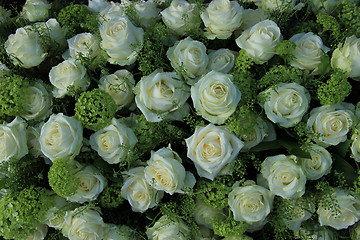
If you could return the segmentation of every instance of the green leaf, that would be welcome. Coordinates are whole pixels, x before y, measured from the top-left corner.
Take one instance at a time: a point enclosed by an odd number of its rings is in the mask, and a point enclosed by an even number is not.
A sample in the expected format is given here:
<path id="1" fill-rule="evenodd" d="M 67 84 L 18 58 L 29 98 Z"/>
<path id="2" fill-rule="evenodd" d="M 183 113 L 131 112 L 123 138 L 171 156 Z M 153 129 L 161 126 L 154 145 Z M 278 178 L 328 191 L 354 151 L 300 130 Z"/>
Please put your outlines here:
<path id="1" fill-rule="evenodd" d="M 262 142 L 256 146 L 250 149 L 251 152 L 257 152 L 269 150 L 272 150 L 280 148 L 281 146 L 277 140 L 273 140 L 275 141 L 263 142 Z"/>
<path id="2" fill-rule="evenodd" d="M 321 63 L 320 63 L 318 67 L 320 74 L 322 74 L 322 75 L 330 72 L 331 67 L 330 64 L 330 57 L 324 53 L 323 53 L 320 58 Z"/>
<path id="3" fill-rule="evenodd" d="M 299 143 L 296 141 L 289 138 L 282 138 L 278 140 L 280 145 L 284 147 L 285 147 L 289 154 L 294 155 L 298 157 L 307 158 L 311 158 L 310 153 L 305 151 L 301 149 Z"/>

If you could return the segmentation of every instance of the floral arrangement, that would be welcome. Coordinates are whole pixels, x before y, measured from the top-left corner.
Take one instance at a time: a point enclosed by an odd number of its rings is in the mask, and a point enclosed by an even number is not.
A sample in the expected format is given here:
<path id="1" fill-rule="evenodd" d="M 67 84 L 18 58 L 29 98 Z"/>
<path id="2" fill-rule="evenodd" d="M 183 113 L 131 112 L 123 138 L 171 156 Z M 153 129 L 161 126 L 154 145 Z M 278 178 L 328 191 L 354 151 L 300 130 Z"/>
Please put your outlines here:
<path id="1" fill-rule="evenodd" d="M 251 1 L 221 0 L 148 0 L 112 2 L 106 0 L 66 1 L 27 0 L 24 5 L 0 2 L 0 120 L 0 235 L 2 239 L 68 239 L 72 240 L 165 239 L 360 239 L 360 180 L 359 176 L 360 148 L 359 106 L 360 76 L 360 5 L 351 0 L 255 0 Z"/>

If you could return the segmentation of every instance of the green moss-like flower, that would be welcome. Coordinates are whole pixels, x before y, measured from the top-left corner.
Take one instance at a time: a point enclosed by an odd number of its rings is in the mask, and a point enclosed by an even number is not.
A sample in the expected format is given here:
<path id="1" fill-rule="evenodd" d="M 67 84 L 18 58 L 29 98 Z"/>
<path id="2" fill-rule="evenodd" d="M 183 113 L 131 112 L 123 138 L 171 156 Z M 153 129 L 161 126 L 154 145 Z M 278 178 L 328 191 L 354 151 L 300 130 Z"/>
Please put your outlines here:
<path id="1" fill-rule="evenodd" d="M 92 130 L 97 131 L 109 125 L 117 110 L 117 106 L 115 102 L 111 96 L 103 90 L 99 89 L 94 89 L 91 91 L 87 91 L 82 93 L 78 99 L 75 105 L 75 117 L 81 121 L 84 127 Z"/>
<path id="2" fill-rule="evenodd" d="M 238 236 L 242 236 L 245 232 L 247 229 L 248 225 L 246 222 L 240 221 L 235 221 L 232 217 L 228 217 L 226 220 L 219 222 L 215 219 L 212 223 L 213 229 L 214 229 L 214 233 L 220 236 L 227 237 Z"/>
<path id="3" fill-rule="evenodd" d="M 0 234 L 6 239 L 24 239 L 35 231 L 35 226 L 45 220 L 45 213 L 54 205 L 53 198 L 51 198 L 51 192 L 45 188 L 30 186 L 32 187 L 26 188 L 19 192 L 11 192 L 3 196 L 0 202 Z"/>
<path id="4" fill-rule="evenodd" d="M 347 96 L 351 93 L 352 86 L 351 85 L 348 81 L 346 75 L 340 70 L 336 70 L 332 75 L 331 73 L 330 79 L 324 84 L 320 85 L 320 86 L 317 91 L 317 95 L 322 105 L 333 105 L 338 104 L 344 101 Z"/>
<path id="5" fill-rule="evenodd" d="M 122 204 L 124 200 L 121 196 L 121 190 L 122 184 L 120 183 L 114 183 L 105 188 L 104 190 L 99 197 L 99 202 L 101 207 L 110 208 L 115 208 Z"/>
<path id="6" fill-rule="evenodd" d="M 293 50 L 295 50 L 296 46 L 297 45 L 293 42 L 289 40 L 283 40 L 276 46 L 275 50 L 277 54 L 281 56 L 284 60 L 285 63 L 289 63 L 294 57 L 293 53 L 292 55 Z"/>

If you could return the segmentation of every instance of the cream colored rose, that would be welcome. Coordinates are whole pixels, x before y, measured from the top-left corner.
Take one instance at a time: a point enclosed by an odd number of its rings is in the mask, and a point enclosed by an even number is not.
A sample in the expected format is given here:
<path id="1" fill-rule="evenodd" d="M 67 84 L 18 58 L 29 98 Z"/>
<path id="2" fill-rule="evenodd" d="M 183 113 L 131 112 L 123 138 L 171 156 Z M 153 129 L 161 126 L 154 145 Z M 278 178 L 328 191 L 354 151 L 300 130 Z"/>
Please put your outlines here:
<path id="1" fill-rule="evenodd" d="M 241 94 L 238 88 L 233 84 L 232 79 L 233 79 L 232 75 L 218 72 L 214 71 L 211 71 L 201 78 L 199 80 L 196 84 L 191 87 L 191 97 L 193 101 L 194 107 L 199 115 L 214 124 L 223 124 L 230 115 L 233 114 L 241 98 Z"/>
<path id="2" fill-rule="evenodd" d="M 109 56 L 108 61 L 112 64 L 116 64 L 122 66 L 129 65 L 135 62 L 138 53 L 142 47 L 143 38 L 144 32 L 142 28 L 135 27 L 127 17 L 119 17 L 108 20 L 100 25 L 100 33 L 102 40 L 100 44 L 101 48 L 105 50 Z"/>
<path id="3" fill-rule="evenodd" d="M 99 81 L 99 88 L 111 95 L 115 102 L 119 110 L 127 106 L 132 103 L 134 99 L 134 95 L 132 89 L 135 85 L 135 81 L 133 75 L 128 70 L 122 69 L 124 70 L 119 70 L 112 74 L 101 77 Z"/>
<path id="4" fill-rule="evenodd" d="M 133 131 L 124 124 L 123 121 L 113 118 L 110 125 L 96 132 L 90 136 L 90 144 L 93 149 L 98 152 L 98 153 L 104 160 L 110 164 L 114 164 L 119 163 L 126 157 L 128 153 L 134 146 L 137 142 L 137 139 Z"/>
<path id="5" fill-rule="evenodd" d="M 341 189 L 334 189 L 334 191 L 332 194 L 332 198 L 336 203 L 336 205 L 330 205 L 327 203 L 320 204 L 317 210 L 317 213 L 319 217 L 318 219 L 321 226 L 329 226 L 337 230 L 346 229 L 350 226 L 356 223 L 360 218 L 360 200 L 354 197 L 351 193 Z"/>
<path id="6" fill-rule="evenodd" d="M 31 22 L 35 22 L 45 20 L 48 18 L 49 14 L 49 9 L 51 8 L 51 4 L 48 3 L 47 0 L 27 0 L 24 6 L 23 7 L 23 16 Z"/>
<path id="7" fill-rule="evenodd" d="M 133 212 L 140 212 L 142 213 L 151 208 L 155 207 L 160 201 L 164 195 L 162 191 L 158 191 L 151 187 L 149 183 L 145 180 L 144 167 L 137 167 L 123 173 L 124 182 L 121 191 L 121 196 L 128 201 L 131 206 Z"/>
<path id="8" fill-rule="evenodd" d="M 39 81 L 35 81 L 28 89 L 28 93 L 26 101 L 25 109 L 25 113 L 20 116 L 27 120 L 34 120 L 32 119 L 40 120 L 50 115 L 51 114 L 52 100 L 52 95 L 48 90 L 46 85 L 40 80 Z"/>
<path id="9" fill-rule="evenodd" d="M 358 81 L 360 80 L 360 38 L 355 38 L 357 37 L 353 35 L 353 36 L 346 38 L 345 43 L 344 43 L 337 48 L 336 48 L 332 54 L 331 60 L 331 64 L 332 68 L 338 68 L 342 70 L 351 78 Z"/>
<path id="10" fill-rule="evenodd" d="M 351 138 L 352 142 L 350 149 L 351 151 L 351 156 L 356 160 L 354 161 L 360 162 L 360 140 L 359 129 L 356 129 L 354 133 Z"/>
<path id="11" fill-rule="evenodd" d="M 246 21 L 243 21 L 243 22 L 238 30 L 235 31 L 235 36 L 238 37 L 241 33 L 243 31 L 253 26 L 258 23 L 267 19 L 269 19 L 270 15 L 262 9 L 260 8 L 256 8 L 258 9 L 244 9 L 243 14 L 243 19 L 246 19 Z M 238 31 L 242 31 L 239 33 L 238 35 Z"/>
<path id="12" fill-rule="evenodd" d="M 189 106 L 185 103 L 190 95 L 188 86 L 184 82 L 180 80 L 180 76 L 174 72 L 162 72 L 158 69 L 149 75 L 142 77 L 135 87 L 133 92 L 136 94 L 135 99 L 136 104 L 149 122 L 158 122 L 166 118 L 172 120 L 182 120 L 184 116 L 188 114 Z"/>
<path id="13" fill-rule="evenodd" d="M 318 145 L 313 144 L 315 145 L 311 145 L 311 149 L 310 152 L 311 158 L 299 158 L 299 163 L 303 170 L 305 174 L 307 179 L 312 180 L 316 180 L 329 173 L 331 169 L 332 163 L 332 158 L 330 153 L 324 148 Z"/>
<path id="14" fill-rule="evenodd" d="M 138 240 L 139 238 L 137 234 L 136 235 L 136 231 L 125 225 L 118 226 L 111 224 L 107 224 L 107 230 L 103 238 L 103 240 Z"/>
<path id="15" fill-rule="evenodd" d="M 51 115 L 47 122 L 42 126 L 39 139 L 40 144 L 42 153 L 53 162 L 55 159 L 64 158 L 73 158 L 78 155 L 82 146 L 83 135 L 83 128 L 80 121 L 75 119 L 71 117 L 66 116 L 61 113 Z"/>
<path id="16" fill-rule="evenodd" d="M 197 8 L 196 4 L 187 2 L 186 0 L 173 0 L 169 7 L 160 12 L 163 21 L 166 26 L 177 34 L 183 36 L 189 31 L 200 25 L 196 18 L 196 12 Z"/>
<path id="17" fill-rule="evenodd" d="M 142 27 L 148 27 L 154 25 L 160 18 L 160 13 L 161 9 L 157 7 L 157 1 L 149 0 L 142 0 L 134 1 L 128 0 L 124 0 L 120 2 L 122 3 L 122 5 L 126 7 L 133 7 L 135 11 L 135 15 L 139 20 L 140 23 Z"/>
<path id="18" fill-rule="evenodd" d="M 41 240 L 45 239 L 46 236 L 48 231 L 48 226 L 44 224 L 37 224 L 35 228 L 35 232 L 31 235 L 24 239 L 25 240 Z"/>
<path id="19" fill-rule="evenodd" d="M 316 135 L 320 135 L 319 138 L 313 139 L 316 143 L 324 147 L 332 145 L 336 145 L 343 142 L 347 139 L 347 135 L 353 123 L 354 111 L 354 106 L 351 104 L 343 102 L 343 103 L 335 105 L 327 105 L 315 108 L 310 112 L 310 116 L 307 122 L 307 127 L 309 127 Z"/>
<path id="20" fill-rule="evenodd" d="M 99 16 L 101 22 L 106 21 L 120 17 L 124 17 L 126 16 L 125 11 L 125 7 L 122 5 L 120 3 L 111 1 L 109 4 L 109 2 L 100 9 Z"/>
<path id="21" fill-rule="evenodd" d="M 228 198 L 228 203 L 236 221 L 244 221 L 250 223 L 254 223 L 263 222 L 270 212 L 272 207 L 274 196 L 269 190 L 252 182 L 252 183 L 245 186 L 236 187 L 229 193 Z"/>
<path id="22" fill-rule="evenodd" d="M 57 229 L 61 229 L 64 223 L 65 215 L 65 211 L 62 209 L 70 202 L 68 202 L 63 198 L 55 194 L 53 197 L 55 202 L 55 205 L 51 208 L 49 209 L 45 215 L 45 221 L 42 223 L 44 223 L 48 226 Z"/>
<path id="23" fill-rule="evenodd" d="M 191 239 L 191 233 L 189 228 L 180 218 L 179 221 L 174 221 L 170 220 L 170 218 L 165 215 L 164 215 L 150 228 L 147 229 L 146 234 L 149 240 L 173 239 L 180 240 L 186 240 Z"/>
<path id="24" fill-rule="evenodd" d="M 226 49 L 222 48 L 222 49 L 215 50 L 213 51 L 209 50 L 209 62 L 207 68 L 209 71 L 213 70 L 219 72 L 227 74 L 228 73 L 232 70 L 235 63 L 235 60 L 237 56 L 237 53 L 228 49 Z"/>
<path id="25" fill-rule="evenodd" d="M 62 230 L 63 235 L 71 240 L 82 240 L 86 239 L 97 240 L 102 240 L 106 229 L 106 224 L 104 223 L 102 218 L 98 212 L 92 209 L 86 209 L 86 207 L 82 207 L 66 213 L 64 224 Z"/>
<path id="26" fill-rule="evenodd" d="M 221 209 L 217 209 L 207 205 L 206 203 L 198 199 L 197 198 L 194 213 L 194 218 L 195 222 L 199 225 L 205 226 L 210 229 L 213 229 L 212 225 L 212 221 L 220 221 L 218 222 L 225 220 L 227 217 L 223 210 Z"/>
<path id="27" fill-rule="evenodd" d="M 321 61 L 321 57 L 330 50 L 330 49 L 323 44 L 322 39 L 318 36 L 311 32 L 306 33 L 299 33 L 292 36 L 289 40 L 295 43 L 296 47 L 292 54 L 295 55 L 290 64 L 295 67 L 306 70 L 310 71 L 314 74 L 319 74 L 318 66 L 320 65 Z"/>
<path id="28" fill-rule="evenodd" d="M 177 42 L 174 46 L 169 48 L 167 52 L 167 56 L 171 63 L 171 66 L 176 70 L 183 70 L 186 78 L 193 79 L 200 76 L 206 72 L 206 68 L 208 64 L 209 60 L 208 56 L 206 53 L 206 46 L 202 42 L 194 40 L 190 37 L 184 39 Z"/>
<path id="29" fill-rule="evenodd" d="M 26 126 L 26 122 L 22 119 L 20 117 L 16 117 L 12 122 L 0 124 L 0 163 L 7 161 L 11 158 L 20 159 L 28 153 L 27 141 L 25 131 Z"/>
<path id="30" fill-rule="evenodd" d="M 185 139 L 187 147 L 187 157 L 193 161 L 200 177 L 203 177 L 212 180 L 219 175 L 220 171 L 224 169 L 227 165 L 232 163 L 235 159 L 243 146 L 243 142 L 239 139 L 227 129 L 222 127 L 218 127 L 210 124 L 205 127 L 196 127 L 195 132 L 191 137 Z"/>
<path id="31" fill-rule="evenodd" d="M 99 43 L 95 36 L 93 34 L 89 33 L 80 33 L 67 40 L 69 48 L 69 53 L 71 58 L 73 58 L 78 59 L 80 55 L 84 57 L 93 58 L 99 53 Z"/>
<path id="32" fill-rule="evenodd" d="M 237 1 L 223 0 L 212 0 L 205 10 L 201 14 L 201 18 L 204 22 L 206 33 L 205 31 L 205 36 L 210 39 L 216 39 L 214 38 L 224 39 L 228 39 L 237 28 L 239 28 L 243 21 L 243 8 Z"/>
<path id="33" fill-rule="evenodd" d="M 292 199 L 297 198 L 302 196 L 305 192 L 306 177 L 301 167 L 296 163 L 297 157 L 293 155 L 287 156 L 281 154 L 279 155 L 267 157 L 264 161 L 261 166 L 261 172 L 263 176 L 267 181 L 270 191 L 274 194 L 286 199 Z"/>
<path id="34" fill-rule="evenodd" d="M 19 65 L 25 68 L 29 68 L 34 67 L 40 65 L 47 56 L 47 52 L 42 47 L 40 42 L 39 35 L 35 32 L 28 29 L 22 28 L 18 28 L 14 34 L 10 34 L 7 40 L 4 45 L 4 47 L 11 60 L 12 60 L 14 65 Z"/>
<path id="35" fill-rule="evenodd" d="M 235 40 L 237 45 L 241 48 L 245 50 L 247 55 L 254 60 L 254 62 L 258 64 L 262 64 L 266 62 L 270 59 L 275 55 L 275 48 L 279 42 L 281 42 L 283 38 L 281 34 L 280 29 L 274 21 L 268 20 L 264 20 L 247 29 Z"/>
<path id="36" fill-rule="evenodd" d="M 82 203 L 89 201 L 91 201 L 96 200 L 99 195 L 107 185 L 107 179 L 94 167 L 90 165 L 88 165 L 83 169 L 77 172 L 74 176 L 74 178 L 79 180 L 79 184 L 77 189 L 75 193 L 71 196 L 66 198 L 68 201 Z"/>
<path id="37" fill-rule="evenodd" d="M 286 218 L 283 219 L 285 224 L 290 230 L 295 231 L 299 230 L 301 226 L 302 222 L 303 222 L 311 218 L 312 215 L 315 211 L 315 207 L 313 203 L 306 199 L 302 198 L 296 198 L 298 199 L 284 200 L 283 201 L 281 206 L 287 207 L 286 208 Z"/>
<path id="38" fill-rule="evenodd" d="M 309 108 L 309 104 L 311 99 L 310 94 L 304 87 L 296 83 L 280 83 L 274 88 L 270 88 L 265 91 L 261 93 L 267 98 L 265 103 L 262 105 L 269 120 L 280 125 L 282 127 L 287 128 L 292 127 L 299 123 Z"/>
<path id="39" fill-rule="evenodd" d="M 54 97 L 59 98 L 64 96 L 69 93 L 69 88 L 72 87 L 77 90 L 85 91 L 90 84 L 90 81 L 86 73 L 86 68 L 79 62 L 74 59 L 69 59 L 60 63 L 52 68 L 49 73 L 49 79 L 51 83 L 54 87 L 53 92 Z"/>
<path id="40" fill-rule="evenodd" d="M 153 187 L 157 190 L 166 192 L 172 195 L 175 193 L 183 193 L 193 188 L 196 182 L 194 175 L 190 172 L 185 170 L 182 164 L 182 160 L 177 153 L 172 150 L 169 145 L 169 147 L 160 149 L 155 152 L 151 150 L 151 158 L 147 161 L 147 165 L 144 170 L 145 176 L 146 181 Z"/>

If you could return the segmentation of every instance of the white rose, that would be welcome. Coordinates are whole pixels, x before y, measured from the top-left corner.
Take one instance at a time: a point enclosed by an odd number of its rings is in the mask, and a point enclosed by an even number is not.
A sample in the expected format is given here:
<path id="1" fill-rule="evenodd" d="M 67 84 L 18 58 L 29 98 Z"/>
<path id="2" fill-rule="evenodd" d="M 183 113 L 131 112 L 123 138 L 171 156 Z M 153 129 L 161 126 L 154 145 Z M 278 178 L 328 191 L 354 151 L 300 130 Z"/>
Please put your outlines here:
<path id="1" fill-rule="evenodd" d="M 37 224 L 35 228 L 35 232 L 31 235 L 24 239 L 25 240 L 41 240 L 45 239 L 46 236 L 48 231 L 48 226 L 44 224 Z"/>
<path id="2" fill-rule="evenodd" d="M 190 95 L 188 86 L 184 82 L 180 80 L 180 76 L 175 72 L 162 72 L 158 69 L 149 75 L 142 77 L 133 90 L 136 94 L 135 99 L 136 104 L 149 122 L 158 122 L 165 118 L 177 120 L 181 120 L 184 116 L 188 114 L 189 106 L 185 103 Z"/>
<path id="3" fill-rule="evenodd" d="M 46 88 L 45 84 L 40 80 L 39 81 L 35 81 L 28 89 L 28 94 L 26 100 L 25 111 L 26 111 L 22 116 L 24 119 L 29 120 L 34 120 L 32 119 L 40 120 L 46 117 L 51 114 L 52 100 L 52 95 Z"/>
<path id="4" fill-rule="evenodd" d="M 320 135 L 319 138 L 313 139 L 316 143 L 324 147 L 332 145 L 336 145 L 343 142 L 347 139 L 347 135 L 353 123 L 354 111 L 354 106 L 351 104 L 343 102 L 343 103 L 335 105 L 327 105 L 315 108 L 311 110 L 309 118 L 307 122 L 307 127 L 311 128 L 311 129 L 316 135 Z"/>
<path id="5" fill-rule="evenodd" d="M 133 131 L 124 124 L 123 121 L 113 118 L 110 125 L 96 132 L 90 136 L 90 144 L 93 149 L 98 152 L 98 153 L 104 160 L 110 164 L 114 164 L 119 163 L 126 157 L 128 153 L 134 146 L 137 142 L 137 139 Z"/>
<path id="6" fill-rule="evenodd" d="M 232 163 L 235 159 L 243 146 L 243 142 L 225 128 L 215 126 L 210 124 L 205 127 L 196 127 L 195 132 L 191 137 L 185 139 L 187 146 L 187 157 L 193 161 L 200 177 L 203 177 L 212 180 L 223 170 L 225 166 Z"/>
<path id="7" fill-rule="evenodd" d="M 83 134 L 83 128 L 80 121 L 75 119 L 71 117 L 66 116 L 61 113 L 51 115 L 47 122 L 42 126 L 39 139 L 40 144 L 42 153 L 48 158 L 52 161 L 59 158 L 73 158 L 78 155 L 82 146 Z"/>
<path id="8" fill-rule="evenodd" d="M 6 24 L 9 19 L 11 15 L 11 11 L 9 10 L 7 10 L 1 6 L 0 7 L 0 25 L 2 24 Z"/>
<path id="9" fill-rule="evenodd" d="M 243 21 L 243 22 L 238 30 L 235 31 L 235 37 L 237 33 L 239 31 L 241 31 L 241 32 L 253 26 L 258 23 L 267 19 L 269 19 L 270 15 L 262 9 L 260 8 L 256 8 L 258 9 L 244 9 L 243 14 L 243 19 L 246 19 L 246 21 Z M 240 35 L 239 33 L 238 36 Z"/>
<path id="10" fill-rule="evenodd" d="M 323 12 L 331 14 L 332 13 L 333 13 L 336 8 L 341 1 L 337 0 L 310 0 L 309 3 L 311 7 L 311 10 L 316 14 L 320 13 L 318 12 Z M 351 2 L 353 2 L 352 0 Z"/>
<path id="11" fill-rule="evenodd" d="M 35 126 L 29 126 L 26 131 L 27 144 L 30 154 L 32 154 L 32 156 L 36 158 L 44 155 L 42 154 L 41 149 L 41 148 L 39 140 L 41 128 L 40 124 L 39 124 Z"/>
<path id="12" fill-rule="evenodd" d="M 155 152 L 151 150 L 151 158 L 147 161 L 147 165 L 144 170 L 145 176 L 146 181 L 153 187 L 158 190 L 163 191 L 172 195 L 175 193 L 185 193 L 188 189 L 192 189 L 195 184 L 196 180 L 194 176 L 191 172 L 186 171 L 182 164 L 182 160 L 177 153 L 172 150 L 170 146 L 167 148 L 162 148 Z"/>
<path id="13" fill-rule="evenodd" d="M 332 158 L 330 153 L 324 148 L 320 146 L 313 144 L 310 151 L 311 158 L 299 158 L 299 163 L 303 170 L 305 174 L 307 179 L 312 180 L 316 180 L 329 173 L 331 169 L 332 163 Z"/>
<path id="14" fill-rule="evenodd" d="M 208 228 L 213 229 L 212 225 L 211 225 L 213 220 L 218 221 L 222 221 L 226 219 L 227 217 L 223 210 L 221 209 L 217 209 L 207 205 L 206 203 L 202 201 L 197 199 L 196 204 L 194 210 L 194 219 L 197 224 L 200 225 L 206 226 Z"/>
<path id="15" fill-rule="evenodd" d="M 130 6 L 134 8 L 135 12 L 135 17 L 139 18 L 139 23 L 144 27 L 148 27 L 154 25 L 160 18 L 160 11 L 162 10 L 157 7 L 157 1 L 150 0 L 144 1 L 146 0 L 133 1 L 127 0 L 123 0 L 122 3 L 125 7 L 129 7 Z"/>
<path id="16" fill-rule="evenodd" d="M 107 230 L 103 238 L 103 240 L 135 240 L 139 239 L 139 238 L 134 230 L 129 227 L 125 225 L 118 226 L 111 224 L 107 224 Z"/>
<path id="17" fill-rule="evenodd" d="M 357 37 L 353 35 L 353 36 L 346 38 L 345 43 L 344 43 L 337 48 L 336 48 L 332 54 L 331 60 L 331 64 L 332 68 L 339 68 L 345 72 L 348 76 L 349 77 L 355 80 L 360 80 L 360 38 L 355 38 Z"/>
<path id="18" fill-rule="evenodd" d="M 24 120 L 17 116 L 12 122 L 0 124 L 0 163 L 8 160 L 11 158 L 20 159 L 28 153 L 27 141 L 25 132 L 26 124 Z"/>
<path id="19" fill-rule="evenodd" d="M 232 81 L 232 75 L 218 72 L 214 71 L 211 71 L 201 78 L 196 84 L 191 87 L 191 97 L 193 101 L 194 107 L 199 115 L 214 124 L 223 124 L 230 115 L 233 114 L 241 98 L 241 94 L 239 90 Z"/>
<path id="20" fill-rule="evenodd" d="M 111 4 L 106 0 L 88 0 L 88 9 L 95 12 L 101 12 L 101 10 L 102 10 L 109 6 Z"/>
<path id="21" fill-rule="evenodd" d="M 279 10 L 277 11 L 283 12 L 288 9 L 291 10 L 299 10 L 304 6 L 303 2 L 302 4 L 297 4 L 295 7 L 296 0 L 259 0 L 261 1 L 256 1 L 255 3 L 258 7 L 262 9 L 270 12 Z"/>
<path id="22" fill-rule="evenodd" d="M 46 58 L 47 54 L 43 48 L 40 43 L 39 35 L 37 33 L 30 30 L 26 30 L 25 28 L 18 28 L 14 34 L 10 34 L 7 40 L 4 45 L 6 51 L 12 61 L 13 61 L 14 65 L 20 65 L 25 68 L 29 68 L 40 65 L 41 62 Z"/>
<path id="23" fill-rule="evenodd" d="M 269 190 L 261 186 L 257 185 L 253 181 L 253 184 L 245 185 L 247 186 L 236 187 L 229 193 L 228 198 L 228 203 L 236 221 L 244 221 L 250 223 L 254 223 L 263 222 L 270 212 L 272 207 L 274 196 Z"/>
<path id="24" fill-rule="evenodd" d="M 61 229 L 64 223 L 65 215 L 65 211 L 64 213 L 63 208 L 70 202 L 68 202 L 63 198 L 55 194 L 53 197 L 55 202 L 55 205 L 46 212 L 45 217 L 45 221 L 42 223 L 44 223 L 48 226 L 57 229 Z"/>
<path id="25" fill-rule="evenodd" d="M 247 29 L 235 40 L 237 45 L 242 49 L 246 51 L 247 55 L 253 59 L 256 64 L 262 64 L 266 62 L 270 59 L 275 55 L 275 49 L 278 43 L 282 41 L 283 38 L 280 32 L 280 28 L 278 27 L 276 23 L 270 20 L 264 20 Z"/>
<path id="26" fill-rule="evenodd" d="M 276 195 L 280 196 L 286 199 L 292 199 L 300 197 L 305 193 L 306 176 L 303 172 L 302 168 L 296 164 L 297 157 L 293 155 L 287 156 L 281 154 L 275 156 L 267 157 L 262 164 L 261 170 L 262 176 L 266 179 L 269 186 L 270 191 Z"/>
<path id="27" fill-rule="evenodd" d="M 180 219 L 178 219 L 180 220 L 175 222 L 165 215 L 164 215 L 155 223 L 153 227 L 147 229 L 146 234 L 149 240 L 158 240 L 167 239 L 186 240 L 191 239 L 191 233 L 189 227 Z"/>
<path id="28" fill-rule="evenodd" d="M 107 185 L 107 179 L 94 167 L 90 165 L 88 165 L 83 169 L 77 172 L 74 176 L 74 178 L 79 180 L 79 185 L 75 193 L 72 196 L 65 198 L 69 201 L 74 202 L 83 203 L 87 201 L 91 201 L 95 200 Z"/>
<path id="29" fill-rule="evenodd" d="M 152 188 L 148 183 L 145 178 L 144 167 L 137 167 L 123 173 L 124 181 L 123 185 L 121 189 L 121 196 L 128 201 L 131 206 L 133 212 L 140 212 L 142 213 L 151 208 L 155 207 L 160 201 L 164 195 L 162 191 L 158 191 Z"/>
<path id="30" fill-rule="evenodd" d="M 311 240 L 337 240 L 338 236 L 335 231 L 325 227 L 321 227 L 317 222 L 315 225 L 309 226 L 306 228 L 301 227 L 298 231 L 294 231 L 294 235 L 296 239 Z"/>
<path id="31" fill-rule="evenodd" d="M 189 31 L 200 25 L 196 18 L 196 11 L 197 9 L 196 4 L 188 2 L 184 0 L 173 0 L 169 7 L 160 12 L 163 21 L 166 26 L 177 34 L 183 36 Z"/>
<path id="32" fill-rule="evenodd" d="M 299 230 L 301 226 L 302 222 L 303 222 L 309 219 L 315 211 L 315 207 L 313 203 L 309 201 L 302 198 L 298 198 L 296 199 L 290 200 L 286 200 L 282 202 L 282 206 L 286 206 L 286 218 L 283 219 L 286 225 L 290 230 L 295 231 Z"/>
<path id="33" fill-rule="evenodd" d="M 49 38 L 57 43 L 62 46 L 66 46 L 65 32 L 66 30 L 60 26 L 59 22 L 54 18 L 50 18 L 48 21 L 44 22 L 37 22 L 32 25 L 24 27 L 27 28 L 33 31 L 40 32 L 41 35 L 46 38 Z M 55 44 L 50 47 L 59 47 Z"/>
<path id="34" fill-rule="evenodd" d="M 207 69 L 211 71 L 212 70 L 219 72 L 225 73 L 226 74 L 230 72 L 232 70 L 235 63 L 235 60 L 237 56 L 237 53 L 228 49 L 221 48 L 223 49 L 213 50 L 209 50 L 209 52 L 210 52 L 208 56 L 209 58 L 209 62 L 207 66 Z"/>
<path id="35" fill-rule="evenodd" d="M 82 240 L 87 239 L 96 240 L 100 240 L 103 238 L 106 228 L 106 224 L 104 223 L 102 218 L 98 212 L 94 210 L 90 209 L 76 209 L 73 211 L 66 213 L 64 225 L 62 231 L 65 236 L 71 240 Z"/>
<path id="36" fill-rule="evenodd" d="M 101 77 L 99 81 L 99 88 L 111 95 L 115 102 L 119 110 L 127 106 L 132 103 L 134 99 L 134 95 L 132 89 L 135 85 L 135 81 L 133 75 L 128 70 L 122 69 L 124 70 L 119 70 L 112 74 Z"/>
<path id="37" fill-rule="evenodd" d="M 351 149 L 351 156 L 356 160 L 354 161 L 360 162 L 360 138 L 359 131 L 360 130 L 356 129 L 354 134 L 353 134 L 351 138 L 352 142 L 350 149 Z"/>
<path id="38" fill-rule="evenodd" d="M 189 37 L 184 39 L 177 42 L 174 46 L 169 48 L 167 52 L 167 56 L 171 63 L 171 66 L 176 70 L 183 70 L 186 78 L 194 79 L 199 76 L 200 76 L 206 72 L 206 68 L 208 64 L 209 60 L 208 56 L 206 53 L 206 46 L 202 42 L 194 40 Z"/>
<path id="39" fill-rule="evenodd" d="M 49 9 L 51 8 L 51 4 L 48 4 L 47 0 L 27 0 L 24 6 L 23 5 L 23 10 L 24 18 L 28 19 L 31 22 L 35 22 L 48 19 L 49 13 Z"/>
<path id="40" fill-rule="evenodd" d="M 69 93 L 69 88 L 72 87 L 77 90 L 85 91 L 90 84 L 90 81 L 86 73 L 86 68 L 79 62 L 74 59 L 68 59 L 53 67 L 52 68 L 49 73 L 49 79 L 51 83 L 54 87 L 53 94 L 55 98 L 60 98 L 64 96 Z"/>
<path id="41" fill-rule="evenodd" d="M 107 21 L 111 19 L 115 19 L 119 17 L 124 17 L 126 16 L 125 11 L 125 7 L 122 5 L 120 3 L 111 1 L 111 2 L 106 4 L 106 6 L 104 5 L 100 11 L 99 15 L 100 17 L 100 21 Z"/>
<path id="42" fill-rule="evenodd" d="M 295 67 L 311 71 L 314 74 L 319 74 L 318 67 L 321 62 L 321 56 L 329 51 L 330 49 L 324 45 L 321 38 L 311 32 L 306 33 L 300 33 L 293 35 L 289 40 L 296 44 L 296 48 L 292 53 L 294 56 L 290 64 Z"/>
<path id="43" fill-rule="evenodd" d="M 80 33 L 71 38 L 67 40 L 69 48 L 70 57 L 73 58 L 78 59 L 81 54 L 84 57 L 93 58 L 98 54 L 99 50 L 99 45 L 98 41 L 93 34 L 89 33 Z"/>
<path id="44" fill-rule="evenodd" d="M 109 57 L 108 60 L 111 64 L 117 64 L 122 66 L 129 65 L 135 62 L 138 53 L 142 47 L 143 38 L 144 32 L 142 28 L 135 27 L 127 17 L 116 17 L 118 18 L 111 19 L 101 24 L 100 29 L 100 33 L 102 40 L 100 44 L 102 48 L 106 51 Z"/>
<path id="45" fill-rule="evenodd" d="M 210 39 L 214 39 L 217 38 L 221 39 L 225 39 L 229 38 L 232 34 L 232 32 L 239 28 L 243 21 L 243 8 L 237 1 L 221 0 L 212 0 L 206 9 L 201 13 L 201 17 L 204 23 L 206 32 L 205 31 L 205 36 Z"/>
<path id="46" fill-rule="evenodd" d="M 320 204 L 317 210 L 317 213 L 319 217 L 318 219 L 321 226 L 329 226 L 334 228 L 337 230 L 346 229 L 350 226 L 356 223 L 360 218 L 360 200 L 354 197 L 349 193 L 341 189 L 335 189 L 331 196 L 337 204 L 333 205 L 330 205 L 326 203 Z"/>
<path id="47" fill-rule="evenodd" d="M 302 86 L 296 83 L 280 83 L 274 88 L 270 88 L 260 94 L 266 96 L 266 102 L 262 105 L 269 120 L 280 125 L 282 127 L 287 128 L 292 127 L 299 123 L 309 108 L 309 104 L 311 99 L 310 93 Z"/>

